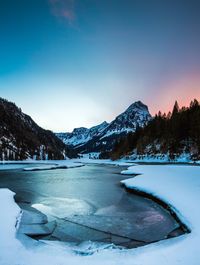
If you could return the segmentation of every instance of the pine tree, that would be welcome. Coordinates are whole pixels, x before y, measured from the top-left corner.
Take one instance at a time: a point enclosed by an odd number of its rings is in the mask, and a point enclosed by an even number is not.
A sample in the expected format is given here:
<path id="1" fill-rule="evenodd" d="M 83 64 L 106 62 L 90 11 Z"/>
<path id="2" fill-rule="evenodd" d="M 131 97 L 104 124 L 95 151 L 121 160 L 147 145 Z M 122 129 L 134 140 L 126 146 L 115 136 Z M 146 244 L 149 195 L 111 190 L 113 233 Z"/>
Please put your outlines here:
<path id="1" fill-rule="evenodd" d="M 180 110 L 179 107 L 178 103 L 176 100 L 173 108 L 172 115 L 172 116 L 176 115 L 179 111 Z"/>

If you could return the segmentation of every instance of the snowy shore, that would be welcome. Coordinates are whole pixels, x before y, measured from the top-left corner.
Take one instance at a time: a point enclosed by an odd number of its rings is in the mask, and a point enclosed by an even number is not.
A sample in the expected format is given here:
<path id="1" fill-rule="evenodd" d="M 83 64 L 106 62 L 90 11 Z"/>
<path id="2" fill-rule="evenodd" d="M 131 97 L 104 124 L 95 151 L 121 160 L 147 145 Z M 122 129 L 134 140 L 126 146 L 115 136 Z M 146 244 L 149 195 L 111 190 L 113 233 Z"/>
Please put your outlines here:
<path id="1" fill-rule="evenodd" d="M 164 164 L 200 164 L 200 161 L 198 160 L 195 161 L 191 159 L 191 155 L 188 153 L 183 153 L 179 155 L 178 154 L 172 159 L 169 154 L 155 154 L 149 155 L 151 154 L 145 155 L 135 155 L 135 154 L 127 156 L 128 157 L 122 158 L 126 161 L 131 161 L 135 163 L 140 163 Z"/>
<path id="2" fill-rule="evenodd" d="M 200 254 L 199 250 L 200 238 L 199 214 L 198 203 L 200 200 L 200 167 L 189 166 L 163 165 L 140 165 L 127 168 L 127 173 L 132 174 L 141 174 L 139 176 L 122 181 L 128 188 L 137 189 L 151 194 L 161 199 L 170 205 L 182 221 L 191 229 L 191 233 L 175 238 L 162 241 L 132 250 L 126 250 L 112 249 L 112 246 L 105 246 L 99 247 L 89 244 L 83 244 L 83 248 L 95 249 L 94 254 L 90 256 L 83 256 L 77 255 L 67 243 L 65 244 L 58 242 L 50 242 L 36 246 L 33 244 L 31 248 L 26 248 L 21 241 L 16 240 L 16 223 L 20 214 L 20 210 L 14 201 L 12 192 L 6 189 L 0 189 L 0 207 L 2 214 L 0 226 L 0 231 L 1 235 L 0 240 L 0 265 L 44 265 L 48 264 L 53 265 L 76 265 L 80 264 L 94 265 L 98 264 L 111 265 L 161 265 L 179 265 L 198 265 L 200 261 Z"/>
<path id="3" fill-rule="evenodd" d="M 135 165 L 133 164 L 135 163 L 122 160 L 123 161 L 114 161 L 107 159 L 103 160 L 105 159 L 100 160 L 98 159 L 80 158 L 82 159 L 77 159 L 57 160 L 33 160 L 13 161 L 0 161 L 0 170 L 15 169 L 21 168 L 25 171 L 53 170 L 58 169 L 64 169 L 80 167 L 85 165 L 86 164 L 94 164 L 107 165 L 126 166 Z"/>

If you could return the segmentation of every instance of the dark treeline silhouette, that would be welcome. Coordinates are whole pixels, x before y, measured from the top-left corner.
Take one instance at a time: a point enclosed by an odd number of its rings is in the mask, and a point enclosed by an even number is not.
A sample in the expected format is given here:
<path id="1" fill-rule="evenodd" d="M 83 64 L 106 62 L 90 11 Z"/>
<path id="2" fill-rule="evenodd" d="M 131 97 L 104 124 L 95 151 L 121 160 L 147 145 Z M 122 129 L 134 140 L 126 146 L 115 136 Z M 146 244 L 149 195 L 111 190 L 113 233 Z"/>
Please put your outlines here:
<path id="1" fill-rule="evenodd" d="M 130 133 L 125 137 L 120 139 L 115 145 L 111 153 L 109 154 L 112 159 L 117 159 L 126 155 L 134 154 L 137 155 L 145 155 L 168 154 L 171 160 L 183 153 L 189 153 L 192 160 L 196 160 L 200 159 L 200 104 L 195 98 L 186 109 L 186 107 L 179 108 L 177 100 L 175 103 L 173 110 L 166 115 L 160 112 L 149 122 L 147 126 L 143 128 L 137 129 L 135 133 Z"/>

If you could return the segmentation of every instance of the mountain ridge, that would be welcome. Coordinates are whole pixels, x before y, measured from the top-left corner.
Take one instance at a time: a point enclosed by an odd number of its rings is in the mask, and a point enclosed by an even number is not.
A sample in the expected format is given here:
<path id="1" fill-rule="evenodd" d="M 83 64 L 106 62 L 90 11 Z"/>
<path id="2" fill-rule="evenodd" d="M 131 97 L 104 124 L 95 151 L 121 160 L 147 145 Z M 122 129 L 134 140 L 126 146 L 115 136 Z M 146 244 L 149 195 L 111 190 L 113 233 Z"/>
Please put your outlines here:
<path id="1" fill-rule="evenodd" d="M 109 151 L 112 147 L 117 139 L 126 134 L 130 132 L 134 132 L 139 127 L 144 127 L 149 121 L 152 118 L 150 114 L 147 106 L 140 101 L 137 101 L 132 104 L 123 112 L 117 116 L 114 120 L 109 123 L 105 121 L 98 125 L 92 127 L 88 129 L 84 127 L 76 128 L 70 133 L 56 133 L 57 138 L 58 137 L 68 146 L 75 149 L 76 151 L 81 153 L 90 152 L 94 152 Z"/>
<path id="2" fill-rule="evenodd" d="M 22 110 L 14 103 L 0 97 L 0 160 L 21 160 L 30 158 L 35 159 L 64 159 L 68 155 L 68 151 L 66 147 L 61 140 L 56 137 L 53 132 L 44 129 L 37 125 L 32 118 L 28 115 L 22 112 Z"/>

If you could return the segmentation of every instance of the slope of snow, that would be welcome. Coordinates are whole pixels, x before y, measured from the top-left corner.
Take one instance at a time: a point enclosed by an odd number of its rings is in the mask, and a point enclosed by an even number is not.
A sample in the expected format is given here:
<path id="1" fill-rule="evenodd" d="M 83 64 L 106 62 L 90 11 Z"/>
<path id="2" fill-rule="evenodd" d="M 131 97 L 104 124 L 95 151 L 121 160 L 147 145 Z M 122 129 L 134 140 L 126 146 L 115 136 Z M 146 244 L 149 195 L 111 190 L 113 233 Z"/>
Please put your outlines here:
<path id="1" fill-rule="evenodd" d="M 79 247 L 59 242 L 47 242 L 38 246 L 32 245 L 32 248 L 25 248 L 15 237 L 15 227 L 16 219 L 20 212 L 20 210 L 12 198 L 13 194 L 8 190 L 0 189 L 0 205 L 1 213 L 0 231 L 1 235 L 0 240 L 0 264 L 5 265 L 44 265 L 48 264 L 53 265 L 97 265 L 101 264 L 108 265 L 186 265 L 199 265 L 200 257 L 199 247 L 200 243 L 200 228 L 199 223 L 200 213 L 198 203 L 200 200 L 200 167 L 186 166 L 152 166 L 134 166 L 128 169 L 129 172 L 136 173 L 142 173 L 142 175 L 123 181 L 126 186 L 130 188 L 136 188 L 151 193 L 169 203 L 178 214 L 183 221 L 188 225 L 192 233 L 175 238 L 166 240 L 132 250 L 120 250 L 115 248 L 111 245 L 100 245 L 88 242 Z M 89 256 L 81 256 L 86 251 L 90 254 L 95 253 Z"/>

